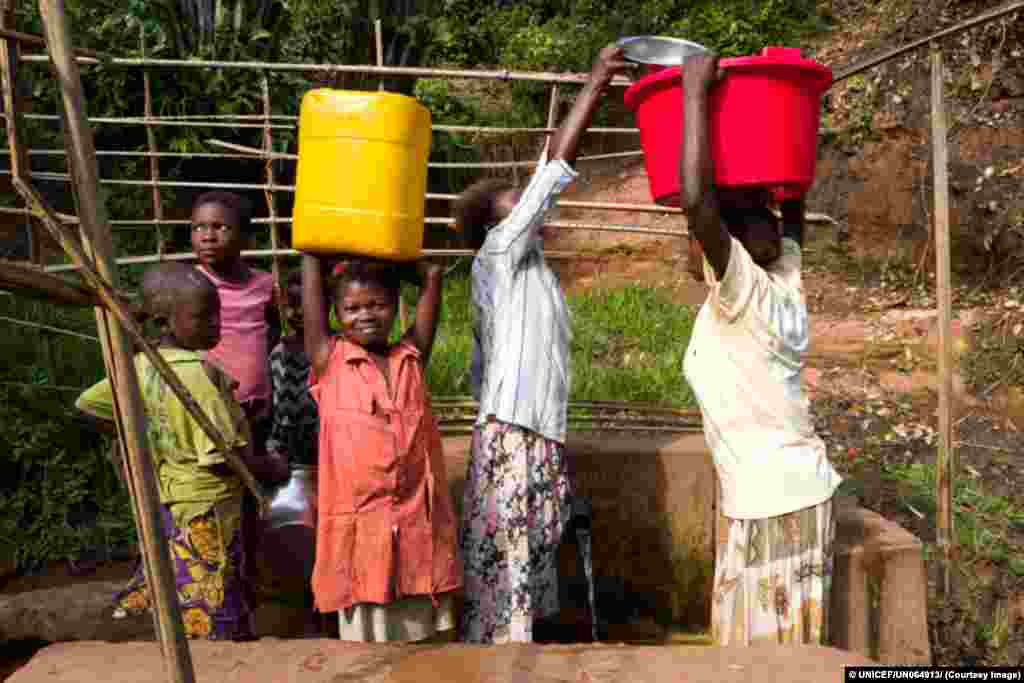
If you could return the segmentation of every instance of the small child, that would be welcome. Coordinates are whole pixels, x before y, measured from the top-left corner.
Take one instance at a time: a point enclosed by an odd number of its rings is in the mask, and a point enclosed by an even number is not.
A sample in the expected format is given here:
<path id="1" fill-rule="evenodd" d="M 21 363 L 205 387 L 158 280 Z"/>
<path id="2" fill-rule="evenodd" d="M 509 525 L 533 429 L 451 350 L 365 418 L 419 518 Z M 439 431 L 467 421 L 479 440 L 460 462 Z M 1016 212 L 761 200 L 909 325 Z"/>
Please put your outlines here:
<path id="1" fill-rule="evenodd" d="M 415 268 L 359 259 L 339 265 L 326 284 L 342 331 L 339 337 L 329 337 L 320 258 L 306 254 L 303 259 L 304 339 L 312 366 L 311 385 L 320 413 L 318 536 L 312 586 L 320 612 L 339 611 L 339 638 L 350 641 L 417 641 L 452 638 L 455 627 L 452 593 L 463 584 L 456 548 L 456 523 L 447 482 L 440 435 L 432 410 L 424 373 L 436 332 L 441 299 L 442 275 L 439 267 L 420 262 Z M 414 323 L 396 345 L 388 344 L 398 307 L 400 278 L 421 284 Z"/>
<path id="2" fill-rule="evenodd" d="M 289 501 L 292 507 L 300 501 L 310 513 L 303 524 L 292 520 L 263 534 L 261 547 L 250 555 L 254 591 L 260 599 L 300 609 L 305 617 L 305 633 L 308 637 L 322 632 L 320 621 L 314 610 L 310 581 L 315 555 L 315 526 L 307 523 L 315 520 L 317 503 L 315 494 L 319 422 L 317 407 L 309 388 L 310 363 L 304 349 L 303 331 L 301 270 L 291 273 L 286 282 L 284 314 L 291 330 L 270 353 L 270 374 L 273 403 L 270 432 L 266 444 L 267 452 L 290 464 L 293 478 L 283 496 L 294 496 L 303 491 L 309 492 L 309 499 Z M 297 482 L 310 482 L 311 487 L 302 486 Z"/>
<path id="3" fill-rule="evenodd" d="M 145 355 L 137 354 L 135 362 L 147 416 L 147 434 L 159 488 L 165 536 L 169 539 L 177 588 L 186 634 L 191 638 L 242 639 L 250 637 L 249 609 L 239 577 L 245 559 L 241 535 L 243 484 L 228 466 L 224 457 L 175 396 Z M 233 380 L 215 366 L 204 362 L 200 353 L 215 346 L 220 338 L 220 300 L 212 283 L 194 267 L 179 263 L 165 263 L 148 271 L 143 282 L 144 309 L 161 329 L 159 351 L 228 443 L 260 478 L 267 476 L 251 456 L 251 437 L 243 411 L 233 395 Z M 82 393 L 75 405 L 103 431 L 113 433 L 114 399 L 110 380 L 104 380 Z M 141 562 L 133 579 L 115 598 L 115 618 L 144 613 L 152 605 Z"/>
<path id="4" fill-rule="evenodd" d="M 316 403 L 309 391 L 310 362 L 304 347 L 302 305 L 302 271 L 294 271 L 288 276 L 285 292 L 285 312 L 291 331 L 270 353 L 270 376 L 273 409 L 267 447 L 268 453 L 278 453 L 292 465 L 317 466 L 317 456 L 319 420 Z"/>
<path id="5" fill-rule="evenodd" d="M 199 197 L 193 205 L 192 218 L 192 244 L 199 262 L 199 268 L 216 286 L 221 300 L 222 312 L 222 335 L 220 341 L 206 356 L 221 365 L 238 383 L 236 396 L 246 413 L 255 438 L 257 453 L 263 448 L 269 423 L 271 392 L 267 357 L 280 335 L 280 324 L 275 303 L 275 289 L 273 277 L 270 273 L 250 268 L 241 257 L 241 251 L 251 228 L 251 210 L 247 200 L 231 192 L 210 192 Z"/>

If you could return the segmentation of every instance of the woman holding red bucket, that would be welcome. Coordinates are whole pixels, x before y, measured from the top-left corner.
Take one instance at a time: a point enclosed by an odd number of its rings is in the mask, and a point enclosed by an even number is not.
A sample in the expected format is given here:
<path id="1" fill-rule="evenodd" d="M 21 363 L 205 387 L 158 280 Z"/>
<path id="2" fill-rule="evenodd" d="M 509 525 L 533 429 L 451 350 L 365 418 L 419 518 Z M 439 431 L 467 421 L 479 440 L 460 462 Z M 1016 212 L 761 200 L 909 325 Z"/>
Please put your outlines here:
<path id="1" fill-rule="evenodd" d="M 801 382 L 802 355 L 808 344 L 808 317 L 801 285 L 801 254 L 804 208 L 802 197 L 781 201 L 781 225 L 769 208 L 774 196 L 768 187 L 717 187 L 709 137 L 710 95 L 727 74 L 714 55 L 704 54 L 685 60 L 683 67 L 683 141 L 680 161 L 681 203 L 688 215 L 691 272 L 710 286 L 709 296 L 699 312 L 684 363 L 685 374 L 700 403 L 706 437 L 718 473 L 721 508 L 728 522 L 719 535 L 712 606 L 712 634 L 716 644 L 748 645 L 758 641 L 821 644 L 827 640 L 834 526 L 832 497 L 841 480 L 827 459 L 825 445 L 814 432 Z"/>

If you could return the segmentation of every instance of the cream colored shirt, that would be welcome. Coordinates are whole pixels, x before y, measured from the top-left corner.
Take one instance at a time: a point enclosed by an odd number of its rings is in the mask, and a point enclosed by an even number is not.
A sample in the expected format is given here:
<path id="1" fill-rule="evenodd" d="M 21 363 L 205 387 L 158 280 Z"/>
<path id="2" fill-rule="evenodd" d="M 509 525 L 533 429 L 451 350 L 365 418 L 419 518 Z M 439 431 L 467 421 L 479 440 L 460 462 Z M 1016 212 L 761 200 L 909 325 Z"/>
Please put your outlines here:
<path id="1" fill-rule="evenodd" d="M 706 440 L 712 452 L 721 487 L 723 514 L 734 519 L 758 519 L 785 514 L 824 502 L 831 497 L 842 479 L 828 461 L 825 444 L 815 433 L 801 381 L 802 357 L 808 346 L 808 316 L 801 285 L 801 251 L 796 241 L 782 239 L 782 256 L 767 269 L 757 266 L 738 240 L 732 239 L 729 263 L 720 283 L 707 261 L 703 266 L 710 293 L 699 312 L 684 362 L 684 372 L 697 397 L 702 413 Z"/>

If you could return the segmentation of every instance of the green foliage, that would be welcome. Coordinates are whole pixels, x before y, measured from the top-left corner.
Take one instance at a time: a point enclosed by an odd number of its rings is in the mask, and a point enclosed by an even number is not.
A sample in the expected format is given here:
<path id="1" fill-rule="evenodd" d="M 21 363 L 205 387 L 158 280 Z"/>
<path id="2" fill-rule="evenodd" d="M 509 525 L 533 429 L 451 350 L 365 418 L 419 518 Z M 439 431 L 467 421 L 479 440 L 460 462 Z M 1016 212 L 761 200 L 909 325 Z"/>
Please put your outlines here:
<path id="1" fill-rule="evenodd" d="M 754 54 L 767 45 L 799 46 L 801 39 L 809 33 L 822 28 L 822 23 L 816 12 L 816 3 L 809 0 L 731 0 L 706 0 L 692 4 L 692 8 L 682 17 L 671 24 L 671 33 L 711 47 L 724 56 Z"/>
<path id="2" fill-rule="evenodd" d="M 981 481 L 959 476 L 954 481 L 953 499 L 952 504 L 957 544 L 963 553 L 962 559 L 966 564 L 977 559 L 1006 564 L 1014 574 L 1024 575 L 1024 557 L 1021 556 L 1016 538 L 1020 529 L 1024 528 L 1024 509 L 1013 500 L 1004 496 L 994 495 L 985 491 Z M 903 500 L 911 507 L 927 517 L 930 526 L 934 527 L 937 513 L 936 488 L 936 469 L 933 463 L 883 464 L 883 477 L 900 485 Z"/>
<path id="3" fill-rule="evenodd" d="M 57 309 L 49 305 L 2 295 L 0 304 L 0 354 L 6 361 L 0 373 L 0 476 L 0 556 L 14 556 L 22 566 L 29 567 L 44 561 L 78 557 L 131 542 L 134 532 L 129 500 L 104 454 L 109 446 L 99 437 L 81 429 L 71 416 L 76 393 L 64 387 L 84 387 L 98 380 L 103 374 L 99 343 L 91 340 L 47 332 L 13 323 L 6 319 L 23 320 L 95 336 L 95 327 L 90 311 Z"/>
<path id="4" fill-rule="evenodd" d="M 20 566 L 29 567 L 47 561 L 79 558 L 86 553 L 105 555 L 113 548 L 134 542 L 135 535 L 130 503 L 127 494 L 101 450 L 106 445 L 69 426 L 67 418 L 45 416 L 46 407 L 55 415 L 60 415 L 61 400 L 50 392 L 25 390 L 0 387 L 0 421 L 5 427 L 0 433 L 0 519 L 0 552 L 6 557 L 14 557 Z"/>

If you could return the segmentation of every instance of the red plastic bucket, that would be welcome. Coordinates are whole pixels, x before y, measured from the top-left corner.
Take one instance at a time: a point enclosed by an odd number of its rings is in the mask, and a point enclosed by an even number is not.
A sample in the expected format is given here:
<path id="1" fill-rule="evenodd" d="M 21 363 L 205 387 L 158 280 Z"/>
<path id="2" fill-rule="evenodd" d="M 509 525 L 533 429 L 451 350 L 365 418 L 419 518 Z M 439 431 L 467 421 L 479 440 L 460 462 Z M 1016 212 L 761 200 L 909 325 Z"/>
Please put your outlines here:
<path id="1" fill-rule="evenodd" d="M 828 67 L 801 57 L 799 48 L 766 47 L 759 56 L 722 59 L 719 64 L 726 72 L 726 78 L 712 89 L 709 101 L 709 141 L 716 185 L 722 187 L 769 187 L 779 197 L 804 195 L 814 182 L 821 94 L 832 84 L 832 73 Z M 635 113 L 653 200 L 660 205 L 679 206 L 679 165 L 682 136 L 682 83 L 680 66 L 649 73 L 627 89 L 624 103 Z"/>

